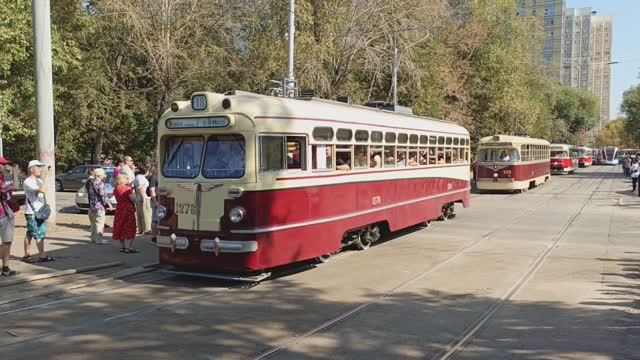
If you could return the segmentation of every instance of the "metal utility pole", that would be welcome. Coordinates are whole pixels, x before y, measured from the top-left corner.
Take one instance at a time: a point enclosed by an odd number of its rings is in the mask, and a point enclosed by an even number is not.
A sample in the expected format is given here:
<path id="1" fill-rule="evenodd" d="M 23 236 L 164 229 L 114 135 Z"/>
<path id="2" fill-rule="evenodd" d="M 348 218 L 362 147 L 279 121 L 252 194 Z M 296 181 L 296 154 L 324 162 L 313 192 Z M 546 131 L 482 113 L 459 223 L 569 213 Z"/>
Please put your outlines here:
<path id="1" fill-rule="evenodd" d="M 288 38 L 288 68 L 284 86 L 285 90 L 282 96 L 288 97 L 295 96 L 295 89 L 294 64 L 295 35 L 295 0 L 289 0 L 289 15 Z"/>
<path id="2" fill-rule="evenodd" d="M 36 95 L 38 159 L 51 169 L 52 178 L 48 180 L 49 186 L 45 195 L 52 211 L 49 221 L 51 225 L 56 225 L 55 161 L 54 117 L 53 102 L 52 61 L 51 38 L 50 0 L 32 0 L 32 12 L 35 57 L 34 55 Z"/>
<path id="3" fill-rule="evenodd" d="M 398 66 L 398 50 L 395 38 L 395 34 L 394 36 L 393 45 L 392 68 L 392 89 L 393 105 L 397 105 L 398 103 L 397 86 Z"/>

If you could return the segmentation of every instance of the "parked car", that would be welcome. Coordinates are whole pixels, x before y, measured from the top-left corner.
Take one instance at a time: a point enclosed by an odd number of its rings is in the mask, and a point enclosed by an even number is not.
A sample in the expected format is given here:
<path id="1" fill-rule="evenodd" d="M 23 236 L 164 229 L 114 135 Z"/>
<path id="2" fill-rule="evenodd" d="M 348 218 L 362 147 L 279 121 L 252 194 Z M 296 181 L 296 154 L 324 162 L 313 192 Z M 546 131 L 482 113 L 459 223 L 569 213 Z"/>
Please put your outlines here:
<path id="1" fill-rule="evenodd" d="M 106 178 L 104 182 L 105 182 L 105 191 L 107 198 L 115 209 L 117 202 L 113 194 L 115 181 L 113 176 L 114 172 L 114 167 L 105 167 Z M 81 211 L 86 212 L 89 208 L 89 201 L 85 185 L 86 179 L 82 182 L 82 186 L 77 190 L 75 197 L 76 208 Z"/>
<path id="2" fill-rule="evenodd" d="M 67 190 L 68 191 L 76 191 L 84 186 L 84 182 L 88 178 L 89 170 L 97 168 L 102 167 L 106 170 L 109 169 L 113 169 L 113 166 L 89 165 L 81 165 L 75 167 L 69 171 L 62 174 L 56 176 L 55 186 L 55 190 L 59 192 Z"/>

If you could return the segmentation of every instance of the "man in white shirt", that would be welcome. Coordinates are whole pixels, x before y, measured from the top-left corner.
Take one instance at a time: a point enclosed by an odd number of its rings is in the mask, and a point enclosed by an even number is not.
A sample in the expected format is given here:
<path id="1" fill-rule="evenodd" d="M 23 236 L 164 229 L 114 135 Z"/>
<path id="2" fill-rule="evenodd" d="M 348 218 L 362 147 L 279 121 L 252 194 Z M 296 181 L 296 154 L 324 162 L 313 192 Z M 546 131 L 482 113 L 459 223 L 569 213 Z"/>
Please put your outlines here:
<path id="1" fill-rule="evenodd" d="M 46 220 L 36 219 L 35 214 L 46 203 L 44 195 L 47 190 L 52 176 L 50 168 L 47 172 L 43 180 L 41 177 L 44 164 L 37 160 L 31 160 L 28 165 L 30 176 L 24 180 L 23 185 L 26 199 L 24 209 L 27 228 L 24 244 L 24 255 L 23 259 L 26 263 L 32 261 L 29 250 L 32 239 L 36 239 L 36 243 L 39 253 L 39 262 L 45 262 L 54 261 L 55 259 L 46 255 L 44 248 L 44 242 L 46 235 Z"/>
<path id="2" fill-rule="evenodd" d="M 136 201 L 135 199 L 137 226 L 139 234 L 144 234 L 151 233 L 151 228 L 152 214 L 151 210 L 150 199 L 147 194 L 147 189 L 149 186 L 149 182 L 147 178 L 149 171 L 148 167 L 145 166 L 140 168 L 139 174 L 135 177 L 134 186 Z"/>
<path id="3" fill-rule="evenodd" d="M 125 156 L 124 159 L 123 163 L 121 167 L 120 173 L 123 174 L 127 175 L 127 176 L 129 180 L 129 185 L 133 185 L 135 178 L 134 167 L 134 163 L 133 159 L 129 156 Z"/>

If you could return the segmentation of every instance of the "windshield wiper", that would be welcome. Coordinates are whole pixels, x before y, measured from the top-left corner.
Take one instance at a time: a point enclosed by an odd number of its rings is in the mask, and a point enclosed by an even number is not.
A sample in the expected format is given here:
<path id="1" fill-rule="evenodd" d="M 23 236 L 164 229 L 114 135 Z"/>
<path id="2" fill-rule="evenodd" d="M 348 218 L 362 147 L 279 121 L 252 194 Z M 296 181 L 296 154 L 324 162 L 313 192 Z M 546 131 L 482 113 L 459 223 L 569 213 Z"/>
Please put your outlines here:
<path id="1" fill-rule="evenodd" d="M 181 138 L 178 144 L 173 152 L 169 157 L 169 159 L 167 163 L 165 164 L 171 164 L 177 155 L 183 144 L 185 139 L 183 138 Z"/>

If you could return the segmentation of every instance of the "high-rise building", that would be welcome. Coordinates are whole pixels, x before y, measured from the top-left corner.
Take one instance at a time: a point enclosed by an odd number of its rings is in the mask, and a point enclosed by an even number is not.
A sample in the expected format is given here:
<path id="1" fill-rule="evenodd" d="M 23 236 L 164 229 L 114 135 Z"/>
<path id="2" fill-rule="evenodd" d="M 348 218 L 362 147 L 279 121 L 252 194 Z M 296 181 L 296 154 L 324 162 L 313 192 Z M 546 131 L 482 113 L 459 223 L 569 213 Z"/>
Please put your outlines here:
<path id="1" fill-rule="evenodd" d="M 589 140 L 593 141 L 599 130 L 607 124 L 610 114 L 610 95 L 612 20 L 610 16 L 595 15 L 591 8 L 565 8 L 565 0 L 519 0 L 519 16 L 534 16 L 542 19 L 546 37 L 543 48 L 543 57 L 550 75 L 568 86 L 589 91 L 599 99 L 600 109 L 600 118 L 598 123 L 589 134 Z"/>
<path id="2" fill-rule="evenodd" d="M 590 43 L 592 8 L 569 8 L 565 10 L 565 17 L 563 35 L 562 82 L 570 87 L 587 90 L 589 87 L 590 57 Z"/>
<path id="3" fill-rule="evenodd" d="M 606 125 L 610 119 L 610 101 L 611 61 L 612 39 L 612 16 L 594 15 L 591 19 L 590 46 L 590 58 L 589 89 L 600 101 L 600 121 L 595 130 L 598 130 Z"/>
<path id="4" fill-rule="evenodd" d="M 548 71 L 550 75 L 559 80 L 561 79 L 562 71 L 563 45 L 563 25 L 564 19 L 563 12 L 565 8 L 565 0 L 520 0 L 519 5 L 520 9 L 518 15 L 521 16 L 533 16 L 542 18 L 545 35 L 545 39 L 543 47 L 543 58 Z"/>

